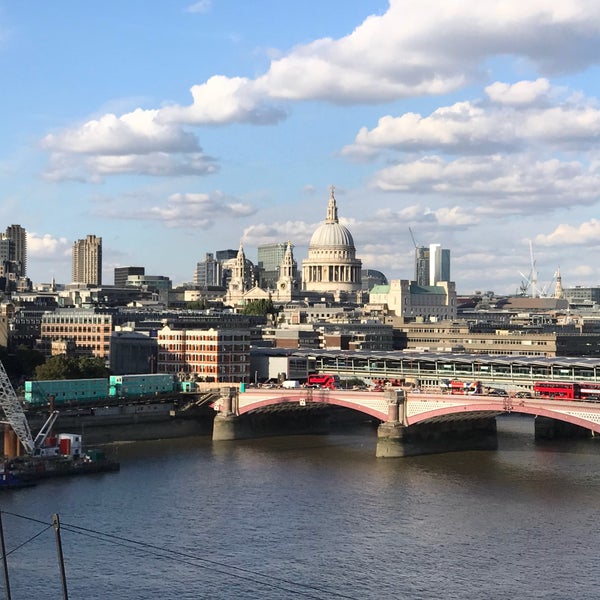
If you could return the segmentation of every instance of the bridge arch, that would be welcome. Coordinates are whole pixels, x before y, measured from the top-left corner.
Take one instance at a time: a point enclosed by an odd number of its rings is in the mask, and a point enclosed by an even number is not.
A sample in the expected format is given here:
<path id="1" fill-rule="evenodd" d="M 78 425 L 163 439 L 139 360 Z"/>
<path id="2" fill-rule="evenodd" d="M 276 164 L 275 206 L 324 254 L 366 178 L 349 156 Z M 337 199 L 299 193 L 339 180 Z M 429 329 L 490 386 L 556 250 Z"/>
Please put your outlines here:
<path id="1" fill-rule="evenodd" d="M 305 406 L 328 405 L 342 407 L 356 411 L 382 421 L 386 421 L 388 413 L 387 401 L 383 394 L 377 393 L 349 393 L 343 390 L 314 390 L 309 388 L 301 391 L 292 391 L 278 390 L 282 393 L 276 394 L 271 393 L 267 396 L 258 395 L 252 396 L 245 394 L 240 394 L 238 402 L 237 414 L 240 416 L 259 409 L 281 404 L 298 404 Z"/>
<path id="2" fill-rule="evenodd" d="M 562 406 L 558 409 L 536 406 L 529 406 L 525 403 L 518 402 L 514 403 L 506 402 L 501 411 L 497 403 L 483 401 L 479 403 L 470 402 L 463 405 L 448 406 L 420 412 L 405 419 L 406 426 L 443 419 L 445 417 L 449 420 L 468 417 L 477 414 L 484 416 L 496 416 L 513 413 L 544 417 L 561 421 L 593 431 L 600 434 L 600 422 L 597 422 L 598 412 L 585 415 L 585 409 L 570 410 Z"/>

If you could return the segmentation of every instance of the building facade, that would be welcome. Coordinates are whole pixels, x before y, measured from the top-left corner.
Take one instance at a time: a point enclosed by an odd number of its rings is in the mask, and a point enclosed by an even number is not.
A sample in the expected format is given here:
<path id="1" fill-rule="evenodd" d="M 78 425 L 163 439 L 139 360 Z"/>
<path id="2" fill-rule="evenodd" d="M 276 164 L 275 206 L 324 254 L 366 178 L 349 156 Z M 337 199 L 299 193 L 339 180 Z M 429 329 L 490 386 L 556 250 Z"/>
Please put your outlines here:
<path id="1" fill-rule="evenodd" d="M 19 225 L 15 224 L 8 226 L 2 239 L 7 241 L 6 250 L 2 249 L 2 261 L 8 261 L 10 265 L 9 271 L 17 277 L 25 277 L 27 264 L 27 237 L 26 230 Z"/>
<path id="2" fill-rule="evenodd" d="M 94 235 L 87 235 L 85 239 L 78 240 L 74 243 L 72 253 L 72 281 L 75 283 L 95 285 L 102 285 L 102 238 Z"/>
<path id="3" fill-rule="evenodd" d="M 53 312 L 48 312 L 43 315 L 41 323 L 41 336 L 42 342 L 70 342 L 74 343 L 76 353 L 101 358 L 108 357 L 110 349 L 110 339 L 113 328 L 113 314 L 100 312 L 93 309 L 58 309 Z"/>
<path id="4" fill-rule="evenodd" d="M 457 305 L 456 291 L 454 282 L 440 282 L 435 286 L 421 286 L 414 282 L 406 280 L 391 280 L 389 285 L 375 286 L 371 291 L 369 297 L 369 305 L 374 306 L 378 305 L 384 306 L 397 316 L 412 320 L 437 321 L 441 320 L 456 319 Z"/>
<path id="5" fill-rule="evenodd" d="M 192 375 L 196 380 L 211 382 L 250 382 L 250 331 L 241 329 L 176 329 L 166 326 L 158 331 L 158 357 L 157 372 L 163 373 Z"/>
<path id="6" fill-rule="evenodd" d="M 216 259 L 212 253 L 206 253 L 204 260 L 197 263 L 193 280 L 195 286 L 203 288 L 222 286 L 222 264 Z"/>
<path id="7" fill-rule="evenodd" d="M 145 275 L 145 268 L 143 267 L 127 266 L 129 267 L 116 267 L 114 270 L 114 283 L 115 287 L 125 287 L 127 284 L 127 278 L 131 275 L 137 275 L 141 276 Z"/>
<path id="8" fill-rule="evenodd" d="M 450 281 L 450 250 L 442 248 L 440 244 L 430 244 L 430 247 L 420 246 L 415 248 L 415 277 L 414 281 L 421 286 L 434 286 L 441 281 Z"/>
<path id="9" fill-rule="evenodd" d="M 257 265 L 259 281 L 259 285 L 265 289 L 274 289 L 280 274 L 279 269 L 285 255 L 289 243 L 278 242 L 274 243 L 259 245 L 257 249 Z"/>

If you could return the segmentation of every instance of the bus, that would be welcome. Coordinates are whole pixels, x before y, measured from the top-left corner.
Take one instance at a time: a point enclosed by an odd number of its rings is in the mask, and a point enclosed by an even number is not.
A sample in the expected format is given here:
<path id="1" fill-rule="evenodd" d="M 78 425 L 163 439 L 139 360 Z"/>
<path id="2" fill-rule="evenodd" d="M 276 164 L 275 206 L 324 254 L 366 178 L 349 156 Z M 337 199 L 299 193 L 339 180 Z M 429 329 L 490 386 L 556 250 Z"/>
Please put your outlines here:
<path id="1" fill-rule="evenodd" d="M 476 395 L 481 394 L 482 390 L 480 381 L 471 381 L 449 380 L 445 379 L 440 381 L 440 386 L 442 393 L 447 393 L 461 395 Z"/>
<path id="2" fill-rule="evenodd" d="M 320 374 L 309 374 L 307 380 L 307 385 L 310 386 L 331 389 L 336 389 L 340 387 L 340 380 L 338 375 Z"/>
<path id="3" fill-rule="evenodd" d="M 568 399 L 572 400 L 580 398 L 580 384 L 573 382 L 535 382 L 533 387 L 534 395 L 540 397 L 547 398 Z"/>

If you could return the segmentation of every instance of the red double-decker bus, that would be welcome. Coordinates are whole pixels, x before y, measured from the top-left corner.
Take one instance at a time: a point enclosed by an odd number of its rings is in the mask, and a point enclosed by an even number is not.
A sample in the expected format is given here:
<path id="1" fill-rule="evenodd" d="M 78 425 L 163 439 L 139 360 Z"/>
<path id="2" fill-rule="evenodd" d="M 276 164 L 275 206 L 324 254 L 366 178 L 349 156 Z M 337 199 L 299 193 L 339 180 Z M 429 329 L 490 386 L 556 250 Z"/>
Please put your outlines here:
<path id="1" fill-rule="evenodd" d="M 534 395 L 539 397 L 572 400 L 579 400 L 591 402 L 600 402 L 600 383 L 564 382 L 535 382 L 533 387 Z"/>
<path id="2" fill-rule="evenodd" d="M 600 401 L 600 383 L 579 383 L 580 389 L 580 397 L 582 400 L 596 402 Z"/>
<path id="3" fill-rule="evenodd" d="M 539 397 L 552 398 L 569 399 L 571 400 L 580 399 L 581 395 L 581 387 L 579 383 L 571 382 L 535 382 L 533 388 L 534 394 Z"/>
<path id="4" fill-rule="evenodd" d="M 307 385 L 330 389 L 336 389 L 340 387 L 340 380 L 338 375 L 316 374 L 309 374 L 307 380 Z"/>

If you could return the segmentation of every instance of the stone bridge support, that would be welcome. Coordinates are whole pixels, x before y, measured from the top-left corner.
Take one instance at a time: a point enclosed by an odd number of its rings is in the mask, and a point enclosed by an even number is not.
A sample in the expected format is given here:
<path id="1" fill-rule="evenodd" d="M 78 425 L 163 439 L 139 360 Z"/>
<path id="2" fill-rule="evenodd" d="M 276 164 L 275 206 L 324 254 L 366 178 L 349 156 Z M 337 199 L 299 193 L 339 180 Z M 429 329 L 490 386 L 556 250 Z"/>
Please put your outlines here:
<path id="1" fill-rule="evenodd" d="M 559 439 L 582 439 L 591 437 L 593 433 L 591 430 L 569 423 L 546 417 L 536 416 L 534 423 L 535 441 Z"/>
<path id="2" fill-rule="evenodd" d="M 220 409 L 215 418 L 213 424 L 213 441 L 226 441 L 247 438 L 248 434 L 245 430 L 244 423 L 238 414 L 238 405 L 239 397 L 237 388 L 231 387 L 225 387 L 220 389 L 220 398 L 218 402 Z"/>
<path id="3" fill-rule="evenodd" d="M 462 419 L 458 421 L 445 421 L 441 422 L 406 425 L 406 399 L 403 392 L 399 391 L 389 392 L 388 401 L 388 420 L 380 425 L 377 432 L 377 441 L 376 456 L 383 458 L 392 458 L 449 452 L 454 451 L 479 450 L 492 450 L 497 449 L 496 422 L 494 417 L 486 418 Z"/>

